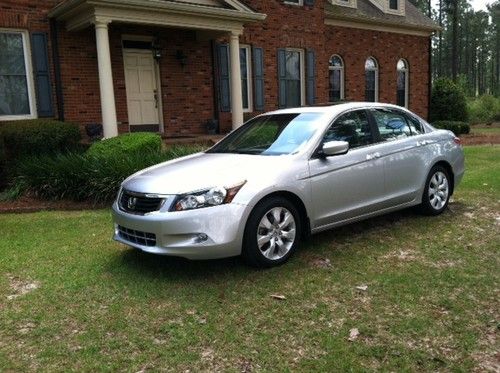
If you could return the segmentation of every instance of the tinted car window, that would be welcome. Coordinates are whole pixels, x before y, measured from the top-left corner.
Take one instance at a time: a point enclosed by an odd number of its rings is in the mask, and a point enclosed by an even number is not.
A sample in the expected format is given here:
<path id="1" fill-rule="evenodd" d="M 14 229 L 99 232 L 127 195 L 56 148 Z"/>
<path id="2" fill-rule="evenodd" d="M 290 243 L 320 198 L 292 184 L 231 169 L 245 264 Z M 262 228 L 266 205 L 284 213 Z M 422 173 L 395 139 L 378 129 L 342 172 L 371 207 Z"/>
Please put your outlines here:
<path id="1" fill-rule="evenodd" d="M 372 134 L 366 113 L 364 110 L 355 111 L 349 112 L 340 116 L 331 126 L 327 131 L 323 140 L 324 142 L 333 141 L 345 141 L 349 142 L 350 148 L 353 148 L 370 144 L 372 141 Z"/>
<path id="2" fill-rule="evenodd" d="M 411 136 L 411 131 L 407 121 L 404 115 L 400 113 L 394 111 L 383 109 L 373 109 L 372 112 L 377 126 L 379 131 L 380 137 L 382 141 L 393 141 Z"/>

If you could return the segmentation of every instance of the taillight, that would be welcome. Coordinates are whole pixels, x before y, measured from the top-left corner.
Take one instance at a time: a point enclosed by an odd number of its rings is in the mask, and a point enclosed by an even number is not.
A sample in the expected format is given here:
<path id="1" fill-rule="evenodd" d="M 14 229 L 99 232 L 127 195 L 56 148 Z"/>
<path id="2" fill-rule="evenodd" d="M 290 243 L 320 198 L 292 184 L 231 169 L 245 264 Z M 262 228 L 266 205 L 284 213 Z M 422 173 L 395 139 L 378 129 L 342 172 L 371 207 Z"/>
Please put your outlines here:
<path id="1" fill-rule="evenodd" d="M 458 145 L 461 145 L 461 139 L 458 137 L 454 137 L 453 141 Z"/>

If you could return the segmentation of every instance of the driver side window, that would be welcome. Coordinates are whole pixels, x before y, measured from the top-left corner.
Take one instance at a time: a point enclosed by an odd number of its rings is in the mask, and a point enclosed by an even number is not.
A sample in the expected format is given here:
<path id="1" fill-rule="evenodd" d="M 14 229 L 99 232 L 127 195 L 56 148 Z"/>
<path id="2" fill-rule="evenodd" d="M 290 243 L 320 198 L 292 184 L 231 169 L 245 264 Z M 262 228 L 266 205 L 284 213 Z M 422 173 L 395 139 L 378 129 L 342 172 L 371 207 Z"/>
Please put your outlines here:
<path id="1" fill-rule="evenodd" d="M 350 149 L 371 144 L 372 142 L 372 133 L 365 110 L 356 110 L 344 114 L 339 117 L 335 121 L 327 131 L 323 139 L 323 143 L 330 141 L 348 141 Z"/>

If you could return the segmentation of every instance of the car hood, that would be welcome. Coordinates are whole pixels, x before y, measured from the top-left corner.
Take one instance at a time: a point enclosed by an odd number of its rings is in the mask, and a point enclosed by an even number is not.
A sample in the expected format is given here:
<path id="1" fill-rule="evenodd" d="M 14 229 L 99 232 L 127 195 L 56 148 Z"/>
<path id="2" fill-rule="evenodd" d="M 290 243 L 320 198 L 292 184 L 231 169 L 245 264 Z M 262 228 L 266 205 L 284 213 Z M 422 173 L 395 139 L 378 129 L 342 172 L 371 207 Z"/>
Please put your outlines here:
<path id="1" fill-rule="evenodd" d="M 290 156 L 269 156 L 234 154 L 203 153 L 193 155 L 159 164 L 138 172 L 124 181 L 122 185 L 127 190 L 143 193 L 160 194 L 182 194 L 205 189 L 217 186 L 230 187 L 237 184 L 254 179 L 263 179 L 267 177 L 276 177 L 281 171 L 287 169 L 287 163 L 293 162 Z"/>

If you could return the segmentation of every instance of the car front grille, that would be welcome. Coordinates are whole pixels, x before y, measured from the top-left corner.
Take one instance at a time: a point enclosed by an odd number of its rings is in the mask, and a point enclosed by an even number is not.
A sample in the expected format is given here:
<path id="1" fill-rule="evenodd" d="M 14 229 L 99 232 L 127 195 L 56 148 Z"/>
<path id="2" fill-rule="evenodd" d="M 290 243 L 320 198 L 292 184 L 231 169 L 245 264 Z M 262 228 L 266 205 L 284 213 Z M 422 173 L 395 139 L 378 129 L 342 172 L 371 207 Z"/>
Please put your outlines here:
<path id="1" fill-rule="evenodd" d="M 123 227 L 123 226 L 118 225 L 118 235 L 122 238 L 128 241 L 133 243 L 151 247 L 156 246 L 156 235 L 153 233 L 144 232 Z"/>
<path id="2" fill-rule="evenodd" d="M 159 198 L 148 197 L 142 194 L 123 190 L 120 197 L 119 202 L 119 206 L 121 210 L 130 213 L 144 215 L 144 214 L 160 210 L 160 209 L 164 200 L 165 199 Z"/>

